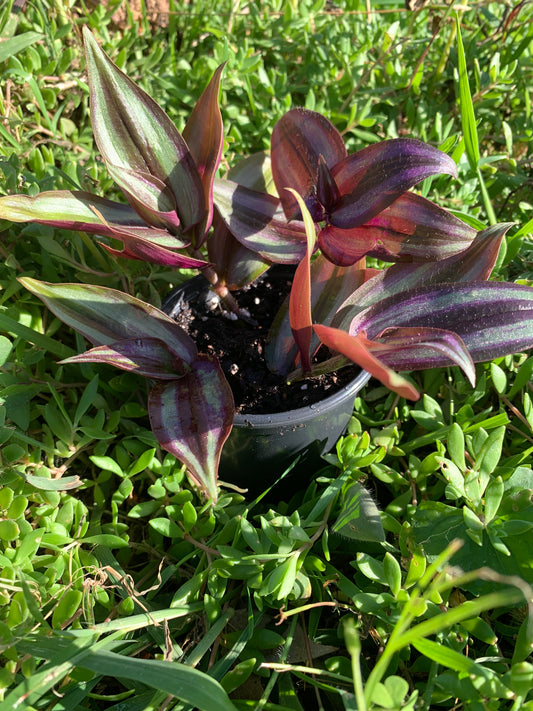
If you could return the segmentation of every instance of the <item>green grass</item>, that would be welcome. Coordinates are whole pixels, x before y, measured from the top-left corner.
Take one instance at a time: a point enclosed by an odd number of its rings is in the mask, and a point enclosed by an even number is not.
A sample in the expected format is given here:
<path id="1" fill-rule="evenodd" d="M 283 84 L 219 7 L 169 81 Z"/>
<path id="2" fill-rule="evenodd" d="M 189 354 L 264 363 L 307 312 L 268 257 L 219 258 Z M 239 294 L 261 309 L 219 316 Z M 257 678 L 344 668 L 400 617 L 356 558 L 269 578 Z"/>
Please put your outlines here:
<path id="1" fill-rule="evenodd" d="M 532 605 L 533 567 L 533 355 L 521 354 L 478 366 L 475 389 L 454 369 L 412 374 L 426 395 L 413 407 L 371 381 L 358 399 L 346 436 L 290 501 L 247 501 L 228 488 L 214 508 L 202 501 L 173 457 L 159 450 L 148 425 L 145 384 L 133 375 L 91 365 L 61 366 L 58 361 L 84 345 L 15 280 L 24 274 L 51 281 L 99 283 L 129 291 L 155 304 L 185 275 L 130 261 L 117 264 L 86 235 L 0 223 L 0 486 L 0 708 L 77 709 L 345 709 L 533 709 Z M 391 0 L 367 2 L 220 2 L 214 15 L 211 2 L 172 3 L 168 26 L 150 26 L 146 13 L 115 28 L 108 9 L 60 0 L 34 0 L 22 14 L 12 14 L 10 1 L 0 9 L 0 194 L 76 187 L 111 196 L 118 194 L 97 156 L 90 128 L 80 29 L 87 22 L 114 60 L 163 105 L 180 129 L 215 66 L 228 59 L 221 94 L 228 160 L 267 148 L 272 125 L 291 106 L 302 105 L 325 113 L 342 132 L 351 151 L 383 138 L 409 135 L 442 147 L 458 160 L 460 180 L 436 179 L 420 187 L 436 200 L 483 227 L 495 220 L 514 222 L 494 278 L 530 282 L 533 278 L 531 167 L 532 7 L 477 1 L 459 16 L 439 3 L 413 13 Z M 356 512 L 359 501 L 384 524 L 386 543 L 343 525 L 342 513 Z"/>

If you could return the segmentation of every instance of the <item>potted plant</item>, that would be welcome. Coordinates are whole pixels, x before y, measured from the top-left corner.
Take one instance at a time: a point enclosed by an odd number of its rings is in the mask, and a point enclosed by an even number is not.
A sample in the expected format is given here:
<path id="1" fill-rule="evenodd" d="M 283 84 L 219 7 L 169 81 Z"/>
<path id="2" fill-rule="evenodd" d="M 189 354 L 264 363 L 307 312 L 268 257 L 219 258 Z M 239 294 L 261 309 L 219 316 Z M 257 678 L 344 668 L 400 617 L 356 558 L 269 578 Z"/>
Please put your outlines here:
<path id="1" fill-rule="evenodd" d="M 455 163 L 445 154 L 415 139 L 386 140 L 349 155 L 340 134 L 324 116 L 304 109 L 291 109 L 275 126 L 271 142 L 271 167 L 276 194 L 256 189 L 253 159 L 251 183 L 242 168 L 237 174 L 239 181 L 216 178 L 223 147 L 223 126 L 218 97 L 223 66 L 219 67 L 199 100 L 181 134 L 157 104 L 115 66 L 86 28 L 84 35 L 95 138 L 108 170 L 127 198 L 127 205 L 81 191 L 44 192 L 34 197 L 17 195 L 0 198 L 0 217 L 16 222 L 28 221 L 84 231 L 122 242 L 121 252 L 110 242 L 101 243 L 111 254 L 173 267 L 198 268 L 225 311 L 254 330 L 262 326 L 235 296 L 275 265 L 296 265 L 287 296 L 270 326 L 266 353 L 270 368 L 282 383 L 320 376 L 355 363 L 403 397 L 419 398 L 412 381 L 395 371 L 459 364 L 473 383 L 475 362 L 530 348 L 533 344 L 533 289 L 526 286 L 487 281 L 508 224 L 478 232 L 429 200 L 407 191 L 422 179 L 441 173 L 456 175 Z M 199 348 L 189 334 L 164 312 L 128 294 L 100 286 L 81 284 L 50 284 L 26 277 L 20 281 L 65 322 L 85 336 L 95 347 L 64 362 L 104 362 L 154 380 L 148 403 L 151 426 L 160 444 L 186 464 L 190 477 L 214 500 L 217 496 L 217 474 L 221 452 L 233 426 L 235 405 L 232 390 L 216 356 Z M 380 270 L 366 268 L 367 255 L 393 264 Z"/>

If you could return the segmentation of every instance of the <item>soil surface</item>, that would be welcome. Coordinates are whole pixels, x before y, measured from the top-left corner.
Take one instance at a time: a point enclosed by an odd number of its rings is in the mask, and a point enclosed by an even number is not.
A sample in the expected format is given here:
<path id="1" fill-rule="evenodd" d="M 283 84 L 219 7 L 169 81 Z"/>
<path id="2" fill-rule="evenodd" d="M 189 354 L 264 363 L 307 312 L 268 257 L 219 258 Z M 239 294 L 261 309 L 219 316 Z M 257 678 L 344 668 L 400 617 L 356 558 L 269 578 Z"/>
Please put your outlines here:
<path id="1" fill-rule="evenodd" d="M 207 288 L 207 283 L 201 276 L 189 283 L 178 300 L 170 296 L 163 308 L 189 333 L 197 345 L 199 352 L 217 356 L 233 392 L 237 412 L 252 414 L 277 413 L 306 406 L 318 402 L 347 384 L 359 374 L 360 369 L 354 366 L 328 375 L 288 384 L 280 376 L 268 371 L 264 357 L 265 345 L 270 325 L 281 304 L 288 293 L 291 285 L 292 268 L 277 267 L 270 270 L 250 287 L 237 293 L 236 297 L 241 308 L 245 308 L 259 325 L 254 326 L 240 320 L 233 320 Z M 330 353 L 324 352 L 321 359 L 328 357 Z"/>

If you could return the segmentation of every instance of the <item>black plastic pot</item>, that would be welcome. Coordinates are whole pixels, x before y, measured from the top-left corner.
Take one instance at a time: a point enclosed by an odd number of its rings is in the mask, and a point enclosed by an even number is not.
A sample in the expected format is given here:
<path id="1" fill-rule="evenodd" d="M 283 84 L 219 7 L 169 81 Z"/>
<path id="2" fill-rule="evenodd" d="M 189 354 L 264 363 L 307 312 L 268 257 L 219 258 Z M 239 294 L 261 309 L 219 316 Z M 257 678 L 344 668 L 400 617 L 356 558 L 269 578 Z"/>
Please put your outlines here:
<path id="1" fill-rule="evenodd" d="M 284 495 L 301 482 L 307 481 L 321 465 L 321 455 L 331 450 L 344 431 L 352 414 L 355 399 L 360 389 L 368 382 L 370 375 L 362 370 L 359 375 L 347 385 L 317 403 L 281 413 L 267 414 L 235 414 L 233 429 L 223 448 L 219 471 L 220 480 L 231 483 L 248 490 L 250 496 L 259 494 L 272 484 L 298 459 L 282 487 Z M 192 279 L 169 294 L 161 308 L 173 318 L 177 317 L 184 302 L 200 299 L 207 303 L 213 297 L 204 278 L 200 276 Z"/>
<path id="2" fill-rule="evenodd" d="M 234 421 L 234 427 L 223 449 L 220 466 L 220 479 L 249 489 L 250 493 L 258 493 L 274 481 L 299 457 L 298 462 L 289 475 L 289 482 L 295 483 L 303 477 L 309 478 L 321 464 L 321 455 L 331 450 L 344 431 L 352 414 L 355 398 L 360 389 L 368 382 L 370 375 L 363 370 L 350 384 L 316 404 L 272 415 L 256 415 L 236 414 Z"/>

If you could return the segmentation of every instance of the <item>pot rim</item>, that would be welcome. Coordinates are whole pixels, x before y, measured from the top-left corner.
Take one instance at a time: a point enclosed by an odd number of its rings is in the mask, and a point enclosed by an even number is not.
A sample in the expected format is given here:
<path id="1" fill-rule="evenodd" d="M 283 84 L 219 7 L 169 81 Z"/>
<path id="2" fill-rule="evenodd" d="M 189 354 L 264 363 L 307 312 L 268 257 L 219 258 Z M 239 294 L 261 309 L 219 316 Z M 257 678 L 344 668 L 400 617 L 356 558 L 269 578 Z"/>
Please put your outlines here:
<path id="1" fill-rule="evenodd" d="M 337 406 L 340 401 L 351 397 L 355 400 L 356 395 L 369 380 L 371 375 L 363 369 L 360 374 L 348 384 L 322 400 L 312 404 L 299 408 L 278 413 L 264 414 L 257 414 L 235 413 L 233 425 L 245 427 L 269 427 L 278 428 L 285 425 L 303 424 L 314 419 L 320 414 L 326 413 Z"/>

